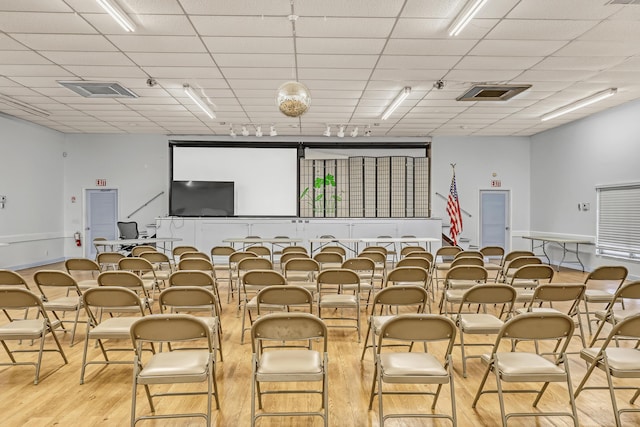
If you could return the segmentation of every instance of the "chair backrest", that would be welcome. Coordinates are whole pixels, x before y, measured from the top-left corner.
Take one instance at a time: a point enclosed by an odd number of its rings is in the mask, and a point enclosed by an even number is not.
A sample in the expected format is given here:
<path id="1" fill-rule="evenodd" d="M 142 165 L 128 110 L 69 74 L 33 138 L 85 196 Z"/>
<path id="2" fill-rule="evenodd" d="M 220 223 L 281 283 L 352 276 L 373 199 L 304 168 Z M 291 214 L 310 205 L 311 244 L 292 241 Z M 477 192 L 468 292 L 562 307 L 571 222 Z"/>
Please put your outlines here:
<path id="1" fill-rule="evenodd" d="M 537 302 L 563 302 L 570 301 L 579 302 L 582 298 L 584 292 L 587 286 L 583 284 L 554 284 L 548 283 L 546 284 L 542 284 L 536 287 L 532 299 L 532 303 Z"/>
<path id="2" fill-rule="evenodd" d="M 530 265 L 525 265 L 517 269 L 514 273 L 511 281 L 512 283 L 518 280 L 546 280 L 550 283 L 554 276 L 554 271 L 552 267 L 548 265 L 542 264 L 528 264 Z"/>
<path id="3" fill-rule="evenodd" d="M 483 257 L 491 259 L 499 259 L 500 263 L 501 263 L 504 258 L 505 252 L 504 248 L 503 248 L 499 246 L 486 246 L 478 250 L 482 253 Z"/>
<path id="4" fill-rule="evenodd" d="M 241 251 L 237 251 L 229 255 L 229 262 L 232 264 L 236 264 L 240 262 L 242 260 L 248 258 L 257 258 L 257 255 L 253 253 L 249 252 Z"/>
<path id="5" fill-rule="evenodd" d="M 100 252 L 104 250 L 104 246 L 97 244 L 97 243 L 106 241 L 107 239 L 104 237 L 95 237 L 92 242 L 95 250 L 96 251 L 96 255 L 100 253 Z"/>
<path id="6" fill-rule="evenodd" d="M 445 277 L 445 281 L 452 280 L 472 280 L 482 282 L 486 282 L 488 276 L 488 272 L 484 267 L 471 265 L 462 265 L 460 266 L 455 266 L 448 270 Z"/>
<path id="7" fill-rule="evenodd" d="M 45 288 L 50 287 L 57 287 L 73 289 L 76 291 L 77 295 L 81 295 L 81 292 L 75 279 L 68 273 L 58 270 L 39 270 L 34 275 L 33 279 L 41 294 L 46 296 Z"/>
<path id="8" fill-rule="evenodd" d="M 402 314 L 392 318 L 384 323 L 381 329 L 379 337 L 379 344 L 376 349 L 379 354 L 383 347 L 382 342 L 386 339 L 397 341 L 425 342 L 434 341 L 448 341 L 449 343 L 447 347 L 446 354 L 450 354 L 455 340 L 456 332 L 456 325 L 451 319 L 443 315 L 429 314 Z"/>
<path id="9" fill-rule="evenodd" d="M 288 253 L 283 253 L 281 257 L 280 258 L 280 263 L 284 265 L 285 264 L 289 261 L 293 259 L 311 259 L 307 253 L 299 252 L 286 252 Z"/>
<path id="10" fill-rule="evenodd" d="M 419 309 L 420 312 L 424 311 L 429 301 L 428 292 L 422 287 L 410 285 L 397 285 L 395 286 L 387 287 L 381 290 L 374 296 L 372 313 L 376 313 L 376 308 L 382 306 L 406 306 L 413 305 L 420 306 Z"/>
<path id="11" fill-rule="evenodd" d="M 331 253 L 331 252 L 335 253 L 339 253 L 343 258 L 346 257 L 346 250 L 343 248 L 339 246 L 326 246 L 322 247 L 321 252 L 327 252 Z"/>
<path id="12" fill-rule="evenodd" d="M 148 245 L 140 245 L 133 248 L 132 247 L 131 254 L 132 256 L 137 257 L 141 255 L 142 253 L 147 252 L 157 252 L 157 250 L 154 246 Z"/>
<path id="13" fill-rule="evenodd" d="M 212 316 L 217 316 L 217 303 L 216 298 L 213 292 L 207 288 L 196 286 L 180 286 L 166 288 L 160 293 L 159 300 L 160 312 L 164 313 L 165 308 L 174 313 L 192 311 L 201 311 L 204 309 L 210 312 Z"/>
<path id="14" fill-rule="evenodd" d="M 195 258 L 200 259 L 204 259 L 210 261 L 210 256 L 207 254 L 202 252 L 196 251 L 186 251 L 188 252 L 184 252 L 179 255 L 179 260 L 187 259 L 191 259 Z"/>
<path id="15" fill-rule="evenodd" d="M 419 286 L 425 287 L 429 279 L 429 271 L 421 267 L 411 266 L 400 266 L 390 271 L 387 276 L 386 281 L 387 285 L 391 283 L 403 283 L 408 282 L 415 283 Z"/>
<path id="16" fill-rule="evenodd" d="M 213 288 L 215 284 L 213 277 L 205 272 L 194 269 L 180 270 L 176 271 L 169 276 L 169 286 L 194 286 L 209 287 Z"/>
<path id="17" fill-rule="evenodd" d="M 497 351 L 499 342 L 502 338 L 506 339 L 533 340 L 558 339 L 565 339 L 565 344 L 560 352 L 563 353 L 568 345 L 568 338 L 572 337 L 575 327 L 573 319 L 569 316 L 565 314 L 554 312 L 550 313 L 544 312 L 533 312 L 520 314 L 507 321 L 503 326 L 496 341 L 492 354 Z"/>
<path id="18" fill-rule="evenodd" d="M 118 286 L 125 287 L 130 289 L 143 290 L 144 288 L 142 280 L 139 276 L 129 271 L 115 270 L 117 271 L 103 271 L 97 278 L 98 286 Z"/>
<path id="19" fill-rule="evenodd" d="M 258 292 L 256 301 L 258 315 L 261 315 L 261 306 L 268 305 L 305 306 L 312 314 L 313 306 L 313 297 L 312 293 L 303 287 L 291 285 L 274 285 L 272 286 L 266 287 Z"/>
<path id="20" fill-rule="evenodd" d="M 118 269 L 121 270 L 129 271 L 141 274 L 148 272 L 154 272 L 153 266 L 148 260 L 138 257 L 125 257 L 118 261 Z"/>
<path id="21" fill-rule="evenodd" d="M 328 251 L 321 251 L 313 256 L 313 259 L 317 261 L 319 264 L 328 263 L 337 263 L 342 264 L 344 256 L 338 252 Z"/>
<path id="22" fill-rule="evenodd" d="M 90 259 L 86 258 L 72 258 L 65 260 L 65 267 L 66 271 L 70 274 L 74 271 L 100 272 L 101 270 L 100 265 L 96 262 Z"/>
<path id="23" fill-rule="evenodd" d="M 151 263 L 156 265 L 162 268 L 171 269 L 171 261 L 168 255 L 162 252 L 154 251 L 146 251 L 139 254 L 139 257 L 145 259 Z"/>
<path id="24" fill-rule="evenodd" d="M 47 316 L 46 312 L 42 304 L 41 298 L 30 290 L 17 287 L 2 287 L 0 290 L 0 310 L 18 310 L 37 307 L 44 316 Z"/>
<path id="25" fill-rule="evenodd" d="M 327 327 L 323 320 L 309 313 L 289 312 L 287 313 L 274 313 L 261 316 L 254 323 L 251 328 L 252 348 L 253 353 L 260 353 L 261 346 L 260 341 L 264 340 L 275 341 L 293 341 L 312 340 L 319 339 L 323 340 L 323 352 L 327 353 Z"/>
<path id="26" fill-rule="evenodd" d="M 506 263 L 512 261 L 513 259 L 525 256 L 531 257 L 535 256 L 533 252 L 532 251 L 516 250 L 517 251 L 512 251 L 508 253 L 504 256 L 504 262 Z"/>
<path id="27" fill-rule="evenodd" d="M 628 274 L 628 269 L 623 266 L 600 266 L 595 269 L 587 275 L 584 283 L 586 284 L 590 281 L 595 280 L 612 281 L 617 282 L 618 285 L 622 284 L 626 279 Z"/>
<path id="28" fill-rule="evenodd" d="M 363 249 L 361 253 L 364 252 L 381 252 L 385 254 L 386 255 L 388 254 L 388 250 L 386 247 L 382 246 L 375 246 L 371 245 L 373 246 L 368 246 Z"/>
<path id="29" fill-rule="evenodd" d="M 263 270 L 272 270 L 273 266 L 270 260 L 265 258 L 255 257 L 253 258 L 247 258 L 243 259 L 238 262 L 238 271 Z"/>
<path id="30" fill-rule="evenodd" d="M 435 256 L 436 260 L 439 257 L 444 258 L 449 257 L 453 258 L 456 254 L 462 251 L 461 247 L 455 246 L 441 246 L 436 252 Z"/>
<path id="31" fill-rule="evenodd" d="M 401 259 L 396 263 L 396 267 L 419 267 L 423 268 L 429 272 L 431 268 L 431 262 L 427 258 L 419 257 L 406 257 Z"/>
<path id="32" fill-rule="evenodd" d="M 302 246 L 293 245 L 282 248 L 282 251 L 281 251 L 283 255 L 289 253 L 301 253 L 308 254 L 308 252 L 306 248 Z"/>
<path id="33" fill-rule="evenodd" d="M 388 255 L 384 252 L 377 251 L 371 250 L 372 251 L 361 252 L 358 256 L 358 257 L 367 258 L 371 259 L 373 261 L 377 264 L 382 264 L 382 265 L 386 264 L 387 256 Z"/>
<path id="34" fill-rule="evenodd" d="M 355 284 L 360 285 L 360 279 L 357 273 L 351 270 L 345 269 L 328 269 L 320 272 L 317 278 L 318 287 L 321 291 L 323 285 L 334 285 Z"/>
<path id="35" fill-rule="evenodd" d="M 208 259 L 196 258 L 187 258 L 185 259 L 180 259 L 178 266 L 178 270 L 196 270 L 201 271 L 214 272 L 214 267 L 212 263 Z"/>
<path id="36" fill-rule="evenodd" d="M 463 296 L 462 301 L 459 308 L 459 312 L 461 312 L 465 304 L 508 304 L 509 308 L 506 312 L 510 312 L 517 296 L 516 290 L 511 286 L 504 284 L 491 283 L 487 284 L 477 285 L 467 290 Z"/>
<path id="37" fill-rule="evenodd" d="M 620 322 L 615 324 L 610 332 L 610 333 L 602 347 L 604 349 L 613 338 L 616 337 L 634 338 L 636 339 L 640 338 L 640 313 L 633 315 L 626 318 Z"/>
<path id="38" fill-rule="evenodd" d="M 427 259 L 430 263 L 432 266 L 434 262 L 434 255 L 431 253 L 427 251 L 423 250 L 424 251 L 412 251 L 408 253 L 405 257 L 408 258 L 422 258 Z"/>
<path id="39" fill-rule="evenodd" d="M 267 257 L 271 256 L 271 251 L 268 247 L 260 245 L 254 245 L 252 246 L 247 248 L 245 251 L 250 252 L 262 257 Z"/>
<path id="40" fill-rule="evenodd" d="M 421 246 L 415 245 L 409 245 L 411 246 L 406 246 L 401 249 L 400 253 L 401 257 L 403 257 L 412 252 L 425 252 L 425 248 Z"/>
<path id="41" fill-rule="evenodd" d="M 360 257 L 347 259 L 343 262 L 341 268 L 351 270 L 357 272 L 362 278 L 364 274 L 365 275 L 373 277 L 375 270 L 375 265 L 374 261 L 368 258 Z"/>
<path id="42" fill-rule="evenodd" d="M 459 252 L 454 256 L 454 259 L 463 258 L 470 258 L 468 257 L 484 259 L 482 258 L 484 258 L 483 254 L 479 251 L 468 250 L 464 250 Z"/>
<path id="43" fill-rule="evenodd" d="M 117 224 L 120 236 L 120 239 L 137 239 L 139 236 L 138 226 L 137 222 L 133 221 L 126 222 L 118 221 Z"/>
<path id="44" fill-rule="evenodd" d="M 484 262 L 483 258 L 478 257 L 474 256 L 471 256 L 467 257 L 462 257 L 456 258 L 451 262 L 450 267 L 451 268 L 458 266 L 466 265 L 471 266 L 484 266 Z"/>
<path id="45" fill-rule="evenodd" d="M 227 257 L 237 251 L 231 246 L 215 246 L 211 249 L 210 253 L 212 257 L 216 256 Z"/>
<path id="46" fill-rule="evenodd" d="M 286 285 L 286 279 L 279 273 L 273 270 L 251 270 L 244 274 L 242 279 L 243 285 L 255 287 L 271 286 L 276 285 Z"/>
<path id="47" fill-rule="evenodd" d="M 117 268 L 117 265 L 120 259 L 125 258 L 125 256 L 118 252 L 102 252 L 97 255 L 97 262 L 100 266 L 102 270 L 104 270 L 110 267 Z"/>
<path id="48" fill-rule="evenodd" d="M 533 256 L 523 256 L 515 258 L 508 262 L 508 266 L 509 270 L 517 269 L 523 266 L 529 265 L 533 265 L 542 264 L 542 262 L 540 258 Z"/>
<path id="49" fill-rule="evenodd" d="M 30 289 L 26 281 L 20 274 L 10 270 L 0 269 L 0 286 L 24 286 L 26 289 Z"/>
<path id="50" fill-rule="evenodd" d="M 640 299 L 640 281 L 635 281 L 623 285 L 619 287 L 615 294 L 614 302 L 619 298 L 628 299 Z"/>
<path id="51" fill-rule="evenodd" d="M 90 307 L 108 309 L 122 308 L 139 307 L 141 316 L 145 314 L 139 298 L 137 294 L 133 291 L 124 287 L 116 286 L 111 286 L 107 287 L 100 287 L 87 289 L 83 294 L 83 302 L 89 316 L 95 321 L 94 313 Z"/>
<path id="52" fill-rule="evenodd" d="M 313 259 L 309 258 L 293 258 L 285 262 L 283 266 L 283 271 L 286 278 L 287 272 L 319 272 L 320 268 L 319 263 Z"/>
<path id="53" fill-rule="evenodd" d="M 213 353 L 213 347 L 210 328 L 203 320 L 191 315 L 185 314 L 155 314 L 142 317 L 131 325 L 131 336 L 134 347 L 140 353 L 142 342 L 172 342 L 189 341 L 199 339 L 207 339 L 209 353 Z"/>

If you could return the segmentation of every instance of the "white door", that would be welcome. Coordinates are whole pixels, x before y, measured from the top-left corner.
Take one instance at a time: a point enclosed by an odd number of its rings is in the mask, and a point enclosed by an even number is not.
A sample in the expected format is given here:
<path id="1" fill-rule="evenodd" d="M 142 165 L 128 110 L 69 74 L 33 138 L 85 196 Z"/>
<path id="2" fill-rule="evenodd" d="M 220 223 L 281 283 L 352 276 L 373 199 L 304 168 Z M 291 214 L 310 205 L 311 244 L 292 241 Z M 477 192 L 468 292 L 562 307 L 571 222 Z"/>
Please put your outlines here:
<path id="1" fill-rule="evenodd" d="M 511 236 L 510 233 L 510 215 L 509 190 L 480 190 L 480 247 L 489 246 L 498 246 L 504 248 L 507 253 L 510 249 Z"/>
<path id="2" fill-rule="evenodd" d="M 96 254 L 95 248 L 92 243 L 94 238 L 99 237 L 103 237 L 110 241 L 118 238 L 117 226 L 118 216 L 118 194 L 116 189 L 87 189 L 85 192 L 85 213 L 86 211 L 85 223 L 84 244 L 85 248 L 84 252 L 86 257 L 93 259 Z"/>

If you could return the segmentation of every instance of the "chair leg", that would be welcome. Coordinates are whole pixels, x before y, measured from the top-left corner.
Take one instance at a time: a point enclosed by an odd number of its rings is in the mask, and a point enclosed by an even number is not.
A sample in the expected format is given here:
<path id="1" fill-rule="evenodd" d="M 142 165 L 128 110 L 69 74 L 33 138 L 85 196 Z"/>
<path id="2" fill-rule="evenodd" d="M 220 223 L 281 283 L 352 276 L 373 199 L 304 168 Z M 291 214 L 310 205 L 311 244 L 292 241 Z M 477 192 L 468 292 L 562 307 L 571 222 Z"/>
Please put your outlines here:
<path id="1" fill-rule="evenodd" d="M 569 360 L 563 355 L 564 360 L 563 363 L 566 371 L 567 379 L 567 384 L 569 397 L 572 411 L 574 424 L 574 427 L 579 427 L 577 410 L 574 397 L 572 391 L 573 390 L 571 377 L 569 365 Z"/>
<path id="2" fill-rule="evenodd" d="M 372 327 L 371 325 L 371 321 L 369 321 L 368 324 L 367 332 L 365 336 L 365 341 L 363 346 L 363 350 L 361 356 L 361 360 L 360 358 L 361 362 L 364 358 L 367 347 L 368 349 L 367 342 L 368 341 L 371 331 Z M 374 355 L 375 357 L 375 352 Z"/>
<path id="3" fill-rule="evenodd" d="M 498 366 L 494 366 L 494 371 L 496 378 L 497 386 L 497 390 L 498 396 L 501 415 L 502 423 L 503 427 L 507 427 L 507 420 L 505 412 L 505 407 L 503 397 L 503 392 L 500 377 L 499 371 L 497 367 Z"/>
<path id="4" fill-rule="evenodd" d="M 472 408 L 475 408 L 478 401 L 482 393 L 485 384 L 491 369 L 493 362 L 494 361 L 490 361 L 486 369 L 482 379 L 475 397 L 473 402 L 472 403 Z"/>
<path id="5" fill-rule="evenodd" d="M 451 355 L 447 355 L 448 363 L 449 378 L 450 388 L 451 401 L 452 413 L 452 421 L 453 427 L 457 427 L 456 405 L 455 398 L 455 393 L 453 373 L 453 361 Z"/>
<path id="6" fill-rule="evenodd" d="M 460 337 L 461 357 L 463 368 L 463 377 L 467 379 L 467 366 L 466 361 L 467 359 L 465 354 L 464 341 L 464 334 L 461 328 L 460 330 Z"/>
<path id="7" fill-rule="evenodd" d="M 367 409 L 371 410 L 372 408 L 374 396 L 376 393 L 375 387 L 377 382 L 377 371 L 378 367 L 376 362 L 374 368 L 374 372 L 370 395 L 369 408 Z"/>
<path id="8" fill-rule="evenodd" d="M 616 423 L 616 427 L 621 427 L 622 425 L 620 418 L 620 413 L 618 409 L 613 382 L 611 376 L 610 370 L 606 355 L 603 358 L 604 366 L 609 390 L 612 404 L 613 411 Z"/>

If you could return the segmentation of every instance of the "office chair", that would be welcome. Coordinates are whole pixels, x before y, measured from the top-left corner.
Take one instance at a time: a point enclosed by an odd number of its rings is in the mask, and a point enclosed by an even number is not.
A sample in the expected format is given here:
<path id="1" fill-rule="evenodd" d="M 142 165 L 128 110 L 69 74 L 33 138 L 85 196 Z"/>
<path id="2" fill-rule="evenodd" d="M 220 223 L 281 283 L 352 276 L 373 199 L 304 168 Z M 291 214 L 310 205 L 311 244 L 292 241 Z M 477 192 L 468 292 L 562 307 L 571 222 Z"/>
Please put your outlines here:
<path id="1" fill-rule="evenodd" d="M 138 239 L 139 237 L 138 225 L 137 222 L 133 221 L 128 222 L 118 221 L 117 224 L 120 236 L 118 237 L 121 239 Z M 138 246 L 134 244 L 135 245 L 129 245 L 121 246 L 121 250 L 128 252 L 132 251 L 133 247 Z"/>

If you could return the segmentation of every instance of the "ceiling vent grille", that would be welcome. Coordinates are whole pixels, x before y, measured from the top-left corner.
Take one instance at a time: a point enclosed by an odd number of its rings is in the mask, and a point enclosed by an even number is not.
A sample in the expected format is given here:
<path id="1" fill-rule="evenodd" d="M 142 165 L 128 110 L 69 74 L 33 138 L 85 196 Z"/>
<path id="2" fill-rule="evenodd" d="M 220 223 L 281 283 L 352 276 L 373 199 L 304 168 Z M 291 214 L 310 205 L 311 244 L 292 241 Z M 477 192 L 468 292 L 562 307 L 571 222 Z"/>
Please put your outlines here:
<path id="1" fill-rule="evenodd" d="M 98 82 L 76 81 L 58 81 L 59 84 L 67 88 L 84 97 L 91 98 L 135 98 L 139 97 L 135 93 L 116 82 Z"/>
<path id="2" fill-rule="evenodd" d="M 455 100 L 460 101 L 505 101 L 530 88 L 532 85 L 510 85 L 505 84 L 501 85 L 475 85 Z"/>
<path id="3" fill-rule="evenodd" d="M 624 5 L 640 5 L 640 0 L 610 0 L 606 2 L 605 5 L 611 4 Z"/>

